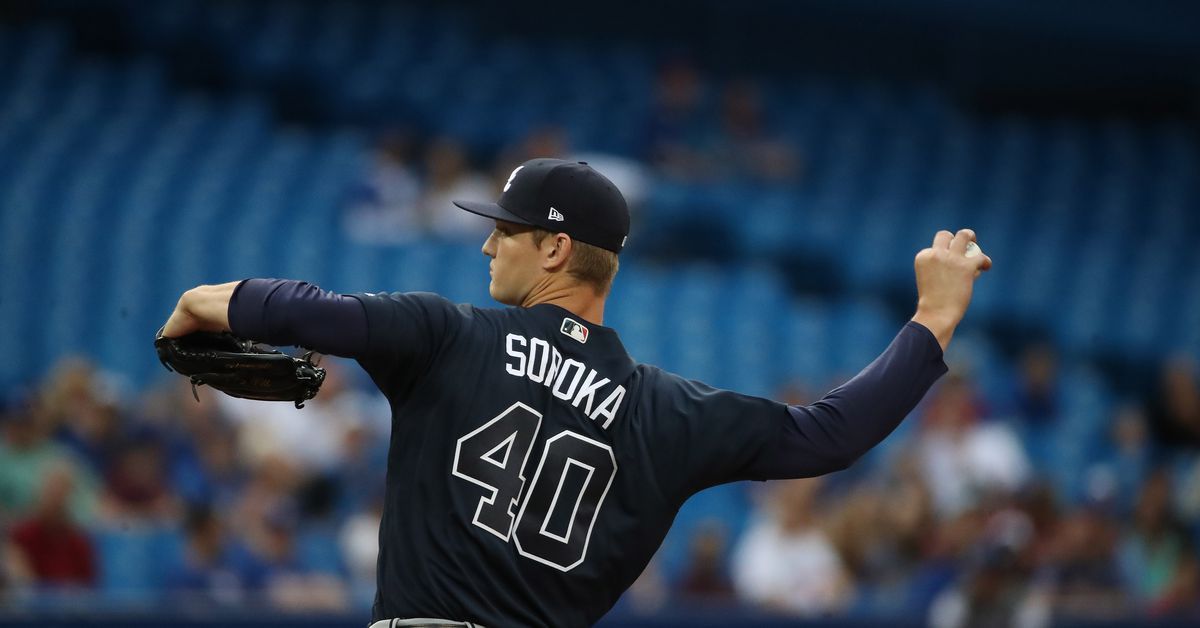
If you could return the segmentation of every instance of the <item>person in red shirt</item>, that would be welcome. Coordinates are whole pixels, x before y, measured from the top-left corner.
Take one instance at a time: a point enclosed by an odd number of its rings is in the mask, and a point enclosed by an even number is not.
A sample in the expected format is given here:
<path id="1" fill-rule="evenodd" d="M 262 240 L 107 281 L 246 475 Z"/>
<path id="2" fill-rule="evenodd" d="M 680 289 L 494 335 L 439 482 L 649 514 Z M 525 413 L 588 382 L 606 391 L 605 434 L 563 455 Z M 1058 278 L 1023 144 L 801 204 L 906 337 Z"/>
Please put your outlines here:
<path id="1" fill-rule="evenodd" d="M 45 474 L 35 508 L 30 517 L 14 525 L 11 532 L 12 543 L 23 556 L 38 584 L 57 586 L 92 586 L 96 579 L 96 569 L 94 551 L 90 540 L 81 528 L 72 521 L 68 507 L 69 498 L 74 488 L 74 481 L 69 467 L 59 466 L 51 469 Z"/>

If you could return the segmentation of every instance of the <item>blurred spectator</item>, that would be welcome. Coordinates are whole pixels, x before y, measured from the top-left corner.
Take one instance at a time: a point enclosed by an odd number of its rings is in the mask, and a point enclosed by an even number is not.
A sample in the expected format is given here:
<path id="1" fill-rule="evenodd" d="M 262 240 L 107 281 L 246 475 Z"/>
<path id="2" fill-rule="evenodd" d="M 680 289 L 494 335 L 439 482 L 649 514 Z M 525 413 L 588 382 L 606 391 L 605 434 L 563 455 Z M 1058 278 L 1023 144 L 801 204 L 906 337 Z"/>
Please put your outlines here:
<path id="1" fill-rule="evenodd" d="M 353 191 L 343 218 L 343 227 L 349 237 L 358 242 L 373 244 L 398 244 L 418 239 L 423 232 L 421 218 L 417 212 L 421 190 L 420 181 L 410 166 L 412 147 L 408 137 L 402 134 L 391 133 L 384 136 L 373 151 L 370 169 L 357 189 Z"/>
<path id="2" fill-rule="evenodd" d="M 710 168 L 718 177 L 765 182 L 779 182 L 790 181 L 799 175 L 800 167 L 799 160 L 793 147 L 777 138 L 766 123 L 760 89 L 751 81 L 742 79 L 726 83 L 721 96 L 721 119 L 717 135 L 707 143 L 705 152 L 714 165 Z"/>
<path id="3" fill-rule="evenodd" d="M 1038 344 L 1026 347 L 1019 361 L 1019 371 L 1015 401 L 1018 417 L 1030 424 L 1043 425 L 1057 421 L 1059 410 L 1058 367 L 1056 353 L 1050 345 Z"/>
<path id="4" fill-rule="evenodd" d="M 1180 561 L 1170 585 L 1149 610 L 1149 616 L 1164 616 L 1195 619 L 1200 617 L 1200 560 L 1194 543 L 1189 542 L 1187 550 L 1182 553 Z"/>
<path id="5" fill-rule="evenodd" d="M 898 459 L 892 475 L 880 486 L 864 486 L 854 489 L 842 500 L 831 505 L 834 514 L 828 528 L 830 537 L 856 584 L 858 596 L 855 609 L 870 614 L 896 615 L 924 611 L 921 600 L 929 596 L 913 590 L 915 573 L 923 559 L 934 524 L 931 499 L 919 473 L 919 468 L 912 456 L 904 455 Z"/>
<path id="6" fill-rule="evenodd" d="M 1018 626 L 1032 628 L 1049 625 L 1050 609 L 1045 598 L 1029 585 L 1030 564 L 1028 560 L 1034 529 L 1027 515 L 1018 509 L 1004 508 L 989 515 L 966 555 L 966 570 L 958 582 L 941 593 L 929 609 L 929 625 L 939 628 Z"/>
<path id="7" fill-rule="evenodd" d="M 308 478 L 295 492 L 295 501 L 299 517 L 295 538 L 295 551 L 299 562 L 307 571 L 329 575 L 341 578 L 346 572 L 344 557 L 338 546 L 339 522 L 335 520 L 335 505 L 340 501 L 340 486 L 333 476 L 323 475 Z"/>
<path id="8" fill-rule="evenodd" d="M 797 178 L 801 170 L 800 160 L 793 146 L 778 139 L 767 122 L 760 90 L 754 82 L 746 79 L 731 80 L 720 91 L 719 124 L 714 126 L 706 120 L 703 84 L 695 68 L 686 62 L 675 61 L 665 65 L 660 73 L 656 106 L 651 121 L 649 154 L 651 163 L 662 173 L 673 178 L 695 181 L 727 180 L 765 182 L 787 182 Z"/>
<path id="9" fill-rule="evenodd" d="M 769 485 L 766 504 L 741 540 L 735 551 L 733 566 L 734 584 L 742 599 L 776 611 L 810 617 L 827 615 L 845 608 L 853 596 L 853 585 L 840 557 L 815 516 L 815 503 L 821 482 L 816 479 L 775 482 Z"/>
<path id="10" fill-rule="evenodd" d="M 419 214 L 430 232 L 446 238 L 474 241 L 483 239 L 493 228 L 493 224 L 473 214 L 463 211 L 452 204 L 452 200 L 487 201 L 494 200 L 496 189 L 486 176 L 471 169 L 464 148 L 455 140 L 448 138 L 440 138 L 431 143 L 425 154 L 425 170 L 424 187 L 419 203 Z"/>
<path id="11" fill-rule="evenodd" d="M 237 458 L 237 444 L 235 432 L 230 428 L 222 426 L 199 434 L 194 442 L 195 459 L 188 459 L 189 467 L 177 466 L 175 472 L 175 483 L 183 499 L 193 504 L 211 502 L 220 506 L 229 506 L 235 501 L 241 488 L 245 482 L 245 473 Z"/>
<path id="12" fill-rule="evenodd" d="M 1183 446 L 1192 447 L 1200 447 L 1200 385 L 1197 380 L 1196 367 L 1194 361 L 1186 357 L 1178 357 L 1167 362 L 1163 367 L 1158 390 L 1150 406 L 1150 420 L 1157 438 L 1162 445 L 1169 447 Z"/>
<path id="13" fill-rule="evenodd" d="M 646 159 L 660 172 L 674 178 L 703 178 L 708 175 L 707 168 L 697 147 L 701 142 L 706 126 L 702 109 L 703 89 L 699 74 L 693 65 L 682 59 L 674 59 L 663 65 L 658 74 L 654 107 L 650 120 L 647 135 Z"/>
<path id="14" fill-rule="evenodd" d="M 1060 508 L 1055 492 L 1047 480 L 1039 479 L 1016 495 L 1015 503 L 1028 518 L 1033 530 L 1033 535 L 1029 547 L 1033 560 L 1039 560 L 1056 554 L 1064 518 L 1070 512 Z M 1095 514 L 1103 522 L 1112 524 L 1111 518 L 1114 512 L 1112 500 L 1103 499 L 1091 499 L 1081 507 Z"/>
<path id="15" fill-rule="evenodd" d="M 913 592 L 924 600 L 926 610 L 935 597 L 960 578 L 964 561 L 973 547 L 979 544 L 983 529 L 986 523 L 988 512 L 982 507 L 976 506 L 960 512 L 952 516 L 938 517 L 930 535 L 921 580 L 918 584 L 923 590 Z"/>
<path id="16" fill-rule="evenodd" d="M 104 488 L 100 505 L 105 516 L 120 519 L 162 519 L 170 516 L 175 502 L 169 493 L 161 443 L 154 428 L 124 420 L 115 402 L 106 394 L 94 368 L 82 359 L 70 358 L 62 361 L 55 367 L 41 391 L 41 406 L 46 423 L 55 429 L 57 439 L 75 451 L 80 459 L 88 461 L 91 471 L 104 477 Z"/>
<path id="17" fill-rule="evenodd" d="M 1122 616 L 1127 603 L 1115 555 L 1118 536 L 1116 528 L 1100 508 L 1086 508 L 1068 516 L 1059 529 L 1051 549 L 1050 565 L 1053 594 L 1054 615 L 1060 618 L 1083 619 L 1105 619 Z"/>
<path id="18" fill-rule="evenodd" d="M 0 539 L 0 607 L 6 606 L 6 599 L 10 591 L 22 589 L 34 581 L 34 575 L 29 564 L 20 548 L 13 543 L 11 539 L 6 536 Z"/>
<path id="19" fill-rule="evenodd" d="M 565 131 L 561 127 L 548 125 L 536 128 L 504 149 L 496 160 L 493 177 L 497 189 L 503 188 L 514 169 L 526 161 L 536 158 L 566 158 L 569 149 Z"/>
<path id="20" fill-rule="evenodd" d="M 263 527 L 269 516 L 279 516 L 278 513 L 295 513 L 295 493 L 303 480 L 303 476 L 297 471 L 297 467 L 283 457 L 273 455 L 262 460 L 253 467 L 252 474 L 240 492 L 238 501 L 231 513 L 232 518 L 230 523 L 242 538 L 251 539 L 262 533 Z"/>
<path id="21" fill-rule="evenodd" d="M 195 390 L 200 400 L 193 399 L 193 389 L 185 378 L 173 378 L 169 384 L 148 396 L 146 414 L 157 425 L 161 425 L 168 435 L 168 469 L 169 481 L 179 499 L 187 506 L 211 505 L 218 509 L 229 509 L 236 500 L 238 492 L 245 481 L 245 470 L 238 458 L 237 434 L 229 419 L 220 411 L 221 405 L 215 397 L 219 394 L 203 388 Z"/>
<path id="22" fill-rule="evenodd" d="M 240 577 L 251 593 L 264 595 L 273 607 L 288 612 L 343 609 L 348 600 L 342 582 L 334 575 L 311 571 L 296 557 L 295 536 L 298 522 L 296 512 L 287 504 L 281 504 L 261 512 L 261 518 L 250 522 L 251 528 L 245 531 L 245 539 L 237 555 L 237 563 Z"/>
<path id="23" fill-rule="evenodd" d="M 857 580 L 869 580 L 873 570 L 883 566 L 872 563 L 891 549 L 883 546 L 890 541 L 881 535 L 886 533 L 885 518 L 889 516 L 889 505 L 883 502 L 886 496 L 873 488 L 862 486 L 853 489 L 843 498 L 831 504 L 833 513 L 828 529 L 830 540 L 847 568 L 847 572 Z"/>
<path id="24" fill-rule="evenodd" d="M 932 497 L 920 474 L 919 463 L 911 456 L 907 455 L 900 458 L 895 465 L 894 477 L 885 487 L 881 500 L 884 505 L 882 530 L 892 545 L 890 559 L 893 567 L 903 571 L 921 559 L 934 518 Z"/>
<path id="25" fill-rule="evenodd" d="M 1112 498 L 1119 513 L 1126 515 L 1132 511 L 1139 491 L 1143 485 L 1152 461 L 1152 453 L 1143 409 L 1137 404 L 1125 404 L 1115 410 L 1109 431 L 1109 445 L 1102 459 L 1088 471 L 1088 477 L 1094 479 L 1090 487 L 1091 499 Z M 1096 490 L 1108 490 L 1112 495 L 1097 495 Z M 1098 481 L 1103 487 L 1094 486 Z"/>
<path id="26" fill-rule="evenodd" d="M 243 601 L 243 591 L 237 575 L 229 565 L 224 525 L 213 510 L 205 505 L 189 509 L 183 524 L 186 542 L 182 559 L 167 573 L 166 586 L 172 598 L 178 602 L 204 604 L 233 604 Z"/>
<path id="27" fill-rule="evenodd" d="M 985 422 L 981 421 L 982 405 L 970 381 L 961 376 L 951 374 L 937 386 L 927 407 L 917 444 L 918 454 L 923 463 L 925 479 L 932 493 L 937 511 L 942 515 L 957 514 L 994 492 L 1009 493 L 1024 485 L 1031 477 L 1032 468 L 1018 438 L 1009 425 L 997 421 Z"/>
<path id="28" fill-rule="evenodd" d="M 693 532 L 690 542 L 687 562 L 678 587 L 679 593 L 691 603 L 718 604 L 730 603 L 734 596 L 734 591 L 725 568 L 725 555 L 727 544 L 727 533 L 723 523 L 717 520 L 711 520 L 698 525 Z"/>
<path id="29" fill-rule="evenodd" d="M 1048 625 L 1047 610 L 1042 606 L 1035 605 L 1022 584 L 1022 576 L 1014 568 L 1011 557 L 1002 549 L 986 547 L 980 549 L 970 568 L 969 574 L 963 582 L 939 596 L 930 609 L 929 624 L 935 628 L 996 627 L 1020 626 L 1024 628 L 1031 628 Z"/>
<path id="30" fill-rule="evenodd" d="M 88 521 L 94 509 L 96 498 L 96 480 L 63 446 L 47 438 L 47 422 L 39 405 L 21 404 L 3 413 L 3 439 L 0 443 L 0 520 L 13 518 L 29 512 L 34 506 L 47 474 L 53 469 L 71 467 L 74 487 L 68 498 L 72 516 L 78 521 Z"/>
<path id="31" fill-rule="evenodd" d="M 97 577 L 94 550 L 88 537 L 72 519 L 68 504 L 75 485 L 72 467 L 65 465 L 48 467 L 42 476 L 38 496 L 31 516 L 13 526 L 10 538 L 23 557 L 38 584 L 61 586 L 92 586 Z"/>
<path id="32" fill-rule="evenodd" d="M 93 366 L 82 358 L 72 357 L 60 361 L 51 372 L 40 393 L 44 418 L 56 439 L 74 450 L 80 458 L 88 463 L 93 473 L 103 474 L 108 468 L 120 437 L 121 422 L 116 401 L 107 394 Z"/>
<path id="33" fill-rule="evenodd" d="M 389 435 L 386 431 L 380 432 L 364 428 L 352 430 L 348 435 L 348 459 L 333 478 L 339 488 L 339 501 L 338 506 L 341 510 L 370 511 L 378 497 L 384 490 L 385 476 L 378 470 L 386 468 Z"/>
<path id="34" fill-rule="evenodd" d="M 1159 469 L 1149 476 L 1141 489 L 1131 528 L 1125 534 L 1120 547 L 1120 563 L 1126 587 L 1141 607 L 1160 615 L 1183 610 L 1183 605 L 1195 603 L 1195 550 L 1170 508 L 1171 478 L 1165 469 Z"/>
<path id="35" fill-rule="evenodd" d="M 299 572 L 300 568 L 294 556 L 294 533 L 297 523 L 293 505 L 289 502 L 278 501 L 270 506 L 251 513 L 253 518 L 242 517 L 238 521 L 238 539 L 232 554 L 239 578 L 250 591 L 257 595 L 261 594 L 272 586 L 276 578 Z"/>
<path id="36" fill-rule="evenodd" d="M 248 590 L 265 595 L 270 602 L 285 610 L 328 610 L 342 608 L 347 602 L 346 592 L 335 568 L 329 568 L 328 555 L 337 555 L 336 539 L 330 534 L 324 537 L 327 551 L 314 553 L 305 535 L 308 531 L 303 515 L 318 522 L 330 512 L 333 496 L 327 479 L 321 476 L 306 476 L 281 456 L 273 454 L 259 463 L 245 488 L 231 523 L 237 531 L 238 537 L 233 554 L 235 567 L 241 580 Z"/>
<path id="37" fill-rule="evenodd" d="M 125 442 L 115 448 L 116 453 L 106 475 L 106 484 L 102 502 L 106 515 L 117 520 L 167 520 L 177 515 L 178 503 L 169 485 L 162 442 L 152 429 L 144 427 L 128 437 Z"/>
<path id="38" fill-rule="evenodd" d="M 349 572 L 350 584 L 357 598 L 361 597 L 369 600 L 375 593 L 378 550 L 379 528 L 383 510 L 382 496 L 372 501 L 371 508 L 354 513 L 348 517 L 341 529 L 338 539 L 339 545 Z"/>
<path id="39" fill-rule="evenodd" d="M 1200 453 L 1183 459 L 1176 476 L 1176 489 L 1175 500 L 1179 514 L 1184 519 L 1192 524 L 1197 534 L 1196 538 L 1200 541 Z"/>

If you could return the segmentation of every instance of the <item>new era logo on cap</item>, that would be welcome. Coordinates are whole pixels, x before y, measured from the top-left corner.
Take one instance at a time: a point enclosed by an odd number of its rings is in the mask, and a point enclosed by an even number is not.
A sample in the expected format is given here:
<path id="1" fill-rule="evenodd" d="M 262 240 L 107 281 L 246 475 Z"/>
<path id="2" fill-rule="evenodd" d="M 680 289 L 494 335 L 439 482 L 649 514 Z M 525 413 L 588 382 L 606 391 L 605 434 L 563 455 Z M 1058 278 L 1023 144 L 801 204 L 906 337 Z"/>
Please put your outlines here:
<path id="1" fill-rule="evenodd" d="M 564 318 L 562 324 L 560 332 L 582 343 L 586 343 L 588 336 L 588 330 L 585 326 L 570 318 Z"/>
<path id="2" fill-rule="evenodd" d="M 550 220 L 562 222 L 564 219 L 563 215 L 557 210 L 554 207 L 550 207 L 548 218 Z"/>

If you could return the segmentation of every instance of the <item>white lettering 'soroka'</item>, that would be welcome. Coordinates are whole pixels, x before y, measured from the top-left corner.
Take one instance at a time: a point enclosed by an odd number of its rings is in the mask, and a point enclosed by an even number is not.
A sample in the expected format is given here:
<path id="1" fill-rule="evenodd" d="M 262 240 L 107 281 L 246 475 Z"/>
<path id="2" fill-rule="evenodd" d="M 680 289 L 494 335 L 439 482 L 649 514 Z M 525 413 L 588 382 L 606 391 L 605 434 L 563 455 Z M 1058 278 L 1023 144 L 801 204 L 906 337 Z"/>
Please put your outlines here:
<path id="1" fill-rule="evenodd" d="M 536 337 L 531 340 L 514 333 L 509 333 L 505 340 L 506 353 L 513 359 L 505 363 L 505 369 L 508 374 L 518 377 L 525 377 L 533 382 L 550 388 L 554 397 L 570 403 L 574 408 L 581 408 L 591 420 L 596 421 L 601 417 L 605 419 L 601 427 L 607 429 L 615 418 L 626 391 L 622 385 L 615 385 L 599 405 L 594 405 L 598 393 L 612 382 L 607 378 L 601 378 L 595 370 L 576 360 L 568 358 L 564 363 L 562 354 L 547 341 Z"/>

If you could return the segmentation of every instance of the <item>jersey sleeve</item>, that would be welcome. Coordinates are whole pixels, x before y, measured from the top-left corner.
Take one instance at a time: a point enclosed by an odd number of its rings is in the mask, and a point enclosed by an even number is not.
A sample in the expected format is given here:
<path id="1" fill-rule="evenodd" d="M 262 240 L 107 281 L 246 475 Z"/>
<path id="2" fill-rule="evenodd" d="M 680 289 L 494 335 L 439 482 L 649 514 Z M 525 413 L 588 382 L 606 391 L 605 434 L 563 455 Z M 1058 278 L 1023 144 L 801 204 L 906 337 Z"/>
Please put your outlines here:
<path id="1" fill-rule="evenodd" d="M 324 290 L 307 282 L 291 280 L 254 278 L 239 282 L 232 294 L 227 310 L 231 331 L 237 335 L 257 341 L 279 346 L 301 346 L 321 353 L 346 357 L 359 357 L 367 350 L 367 318 L 362 305 L 355 299 Z"/>
<path id="2" fill-rule="evenodd" d="M 651 400 L 646 418 L 655 434 L 651 445 L 654 457 L 662 461 L 661 472 L 667 476 L 666 488 L 682 499 L 699 490 L 722 483 L 746 479 L 769 480 L 756 467 L 756 461 L 767 452 L 790 417 L 785 404 L 721 389 L 656 370 L 648 379 Z"/>
<path id="3" fill-rule="evenodd" d="M 398 293 L 355 293 L 348 296 L 360 302 L 366 314 L 366 350 L 357 360 L 385 393 L 406 380 L 412 381 L 419 373 L 425 373 L 449 338 L 458 333 L 466 318 L 463 308 L 436 294 L 424 292 Z"/>
<path id="4" fill-rule="evenodd" d="M 300 346 L 323 353 L 356 359 L 386 393 L 407 376 L 424 372 L 448 337 L 457 332 L 465 315 L 461 309 L 439 295 L 428 293 L 361 293 L 345 295 L 327 291 L 307 282 L 277 279 L 247 279 L 235 288 L 228 309 L 231 330 L 237 335 L 279 346 Z"/>
<path id="5" fill-rule="evenodd" d="M 663 458 L 669 461 L 667 473 L 678 475 L 674 484 L 688 494 L 723 482 L 810 477 L 844 469 L 889 435 L 916 405 L 935 381 L 946 371 L 940 347 L 928 329 L 911 322 L 902 329 L 887 349 L 858 375 L 810 406 L 795 406 L 718 389 L 664 373 L 648 383 L 652 388 L 650 413 L 658 430 L 654 445 L 664 448 Z"/>

